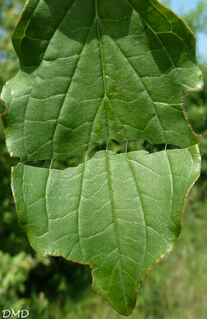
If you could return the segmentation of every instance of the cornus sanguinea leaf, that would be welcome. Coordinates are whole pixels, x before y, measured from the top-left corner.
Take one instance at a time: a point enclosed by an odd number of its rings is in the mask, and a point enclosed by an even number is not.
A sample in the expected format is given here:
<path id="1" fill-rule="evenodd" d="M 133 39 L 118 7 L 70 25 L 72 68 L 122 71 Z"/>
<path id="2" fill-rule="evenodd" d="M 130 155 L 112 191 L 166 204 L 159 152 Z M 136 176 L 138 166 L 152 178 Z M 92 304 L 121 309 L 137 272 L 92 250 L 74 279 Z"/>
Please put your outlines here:
<path id="1" fill-rule="evenodd" d="M 63 256 L 69 260 L 92 265 L 94 282 L 93 286 L 95 290 L 110 302 L 113 307 L 123 314 L 130 314 L 135 306 L 136 298 L 136 291 L 147 270 L 153 266 L 162 256 L 171 250 L 180 232 L 180 220 L 186 194 L 190 187 L 198 177 L 200 170 L 200 160 L 195 146 L 185 149 L 159 152 L 150 155 L 143 151 L 115 155 L 107 151 L 97 152 L 93 159 L 77 167 L 64 170 L 47 169 L 28 166 L 21 164 L 14 168 L 13 177 L 13 185 L 19 217 L 27 233 L 32 246 L 41 254 L 47 254 L 55 256 Z"/>
<path id="2" fill-rule="evenodd" d="M 181 106 L 184 93 L 189 90 L 201 87 L 201 73 L 195 63 L 195 39 L 184 23 L 170 11 L 154 1 L 145 0 L 49 0 L 30 0 L 27 5 L 13 35 L 13 43 L 20 60 L 21 69 L 15 78 L 6 85 L 3 95 L 8 104 L 7 125 L 6 132 L 8 149 L 11 154 L 26 160 L 46 159 L 57 158 L 61 159 L 81 154 L 98 144 L 114 139 L 118 141 L 133 140 L 143 138 L 153 143 L 166 143 L 186 147 L 197 143 L 197 139 L 186 123 Z"/>
<path id="3" fill-rule="evenodd" d="M 181 216 L 187 192 L 200 174 L 200 158 L 197 144 L 200 140 L 187 124 L 182 108 L 184 93 L 202 88 L 201 73 L 196 63 L 195 52 L 195 38 L 187 26 L 172 12 L 154 0 L 29 0 L 13 34 L 13 44 L 20 61 L 20 72 L 6 84 L 2 96 L 6 106 L 6 142 L 10 154 L 25 161 L 59 159 L 77 157 L 80 165 L 63 170 L 41 168 L 20 164 L 13 171 L 12 184 L 19 217 L 32 245 L 42 255 L 63 256 L 70 260 L 90 265 L 93 271 L 93 286 L 117 311 L 129 316 L 135 305 L 137 288 L 149 269 L 172 248 L 180 232 Z M 144 139 L 153 144 L 172 144 L 179 148 L 151 154 L 135 149 L 131 152 L 118 154 L 108 151 L 97 151 L 91 160 L 86 155 L 98 145 L 110 144 L 111 139 L 120 142 Z"/>

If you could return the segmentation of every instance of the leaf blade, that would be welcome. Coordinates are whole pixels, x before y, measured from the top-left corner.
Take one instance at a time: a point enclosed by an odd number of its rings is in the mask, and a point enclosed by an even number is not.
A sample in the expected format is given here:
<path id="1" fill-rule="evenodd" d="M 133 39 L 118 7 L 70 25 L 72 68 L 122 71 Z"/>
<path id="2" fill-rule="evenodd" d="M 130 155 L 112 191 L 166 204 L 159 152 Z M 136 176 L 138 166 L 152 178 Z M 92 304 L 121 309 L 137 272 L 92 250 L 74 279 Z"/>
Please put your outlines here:
<path id="1" fill-rule="evenodd" d="M 187 125 L 182 110 L 183 94 L 188 91 L 200 89 L 202 84 L 201 74 L 196 64 L 195 51 L 195 39 L 185 24 L 174 14 L 155 1 L 148 1 L 141 3 L 137 1 L 98 1 L 91 0 L 86 3 L 84 0 L 53 2 L 40 0 L 29 2 L 13 36 L 16 50 L 20 58 L 21 70 L 17 76 L 5 86 L 3 97 L 8 104 L 7 125 L 6 131 L 8 152 L 25 160 L 62 159 L 82 154 L 102 143 L 107 143 L 112 139 L 120 142 L 130 140 L 145 139 L 154 144 L 165 143 L 185 147 L 198 143 L 198 138 Z M 22 86 L 26 77 L 28 82 L 24 90 Z"/>
<path id="2" fill-rule="evenodd" d="M 109 151 L 97 152 L 94 158 L 79 166 L 62 171 L 37 168 L 21 164 L 13 169 L 12 183 L 18 212 L 20 219 L 32 245 L 39 253 L 58 256 L 62 255 L 67 259 L 85 264 L 90 264 L 93 271 L 94 282 L 93 287 L 100 294 L 119 312 L 129 315 L 133 310 L 136 300 L 136 291 L 141 280 L 152 266 L 173 247 L 180 232 L 180 221 L 186 195 L 189 189 L 198 177 L 200 172 L 200 157 L 196 146 L 187 149 L 166 151 L 150 154 L 143 152 L 133 152 L 115 155 Z"/>

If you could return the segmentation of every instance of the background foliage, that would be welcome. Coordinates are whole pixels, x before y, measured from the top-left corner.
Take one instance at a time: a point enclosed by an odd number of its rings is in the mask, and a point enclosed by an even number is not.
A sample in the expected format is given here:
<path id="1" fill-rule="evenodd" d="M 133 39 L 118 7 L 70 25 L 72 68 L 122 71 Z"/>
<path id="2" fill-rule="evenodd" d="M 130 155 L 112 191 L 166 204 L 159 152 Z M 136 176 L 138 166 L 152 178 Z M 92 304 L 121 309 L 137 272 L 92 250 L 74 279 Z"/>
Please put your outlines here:
<path id="1" fill-rule="evenodd" d="M 33 252 L 17 220 L 10 188 L 10 167 L 16 163 L 16 159 L 10 159 L 5 148 L 2 123 L 0 125 L 0 311 L 6 308 L 25 308 L 30 309 L 30 317 L 46 319 L 55 318 L 75 319 L 102 318 L 112 319 L 123 317 L 118 314 L 90 290 L 91 279 L 89 269 L 80 265 L 70 263 L 60 258 L 48 258 L 42 259 Z M 185 97 L 185 108 L 191 124 L 195 131 L 202 135 L 201 146 L 201 151 L 203 159 L 201 178 L 191 192 L 187 205 L 183 222 L 183 232 L 175 250 L 156 267 L 154 271 L 150 272 L 147 279 L 143 283 L 139 292 L 137 308 L 130 318 L 149 319 L 192 319 L 197 318 L 202 319 L 206 318 L 207 308 L 207 251 L 206 247 L 207 235 L 206 231 L 207 225 L 207 120 L 207 62 L 201 58 L 201 68 L 204 75 L 205 87 L 202 92 L 190 94 Z M 25 1 L 21 0 L 0 0 L 0 89 L 5 82 L 14 75 L 18 67 L 18 63 L 10 41 L 11 33 Z M 195 33 L 207 32 L 207 5 L 204 1 L 200 1 L 197 8 L 183 17 Z M 151 149 L 150 145 L 144 146 Z"/>

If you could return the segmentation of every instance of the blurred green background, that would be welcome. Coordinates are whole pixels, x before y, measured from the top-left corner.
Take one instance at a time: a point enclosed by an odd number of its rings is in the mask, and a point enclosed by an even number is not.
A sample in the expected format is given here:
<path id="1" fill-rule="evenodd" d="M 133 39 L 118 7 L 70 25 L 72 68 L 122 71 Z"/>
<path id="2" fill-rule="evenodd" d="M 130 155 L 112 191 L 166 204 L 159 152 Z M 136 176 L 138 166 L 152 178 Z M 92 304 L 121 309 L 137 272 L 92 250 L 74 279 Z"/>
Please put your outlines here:
<path id="1" fill-rule="evenodd" d="M 70 263 L 61 258 L 41 258 L 32 250 L 24 233 L 17 219 L 10 187 L 10 167 L 16 163 L 16 159 L 10 159 L 5 148 L 2 123 L 0 123 L 0 317 L 2 309 L 30 309 L 30 319 L 114 319 L 123 317 L 115 312 L 104 300 L 90 290 L 91 276 L 88 268 L 80 265 Z M 205 87 L 202 92 L 190 94 L 185 97 L 186 111 L 191 124 L 196 132 L 202 135 L 201 146 L 201 151 L 203 159 L 201 178 L 192 190 L 188 199 L 183 221 L 183 230 L 175 250 L 170 254 L 151 272 L 142 284 L 138 294 L 137 308 L 130 318 L 149 319 L 207 319 L 207 313 L 207 195 L 207 60 L 207 55 L 203 54 L 205 45 L 199 41 L 198 56 L 199 63 L 204 75 Z M 18 68 L 18 63 L 10 41 L 11 33 L 24 4 L 25 0 L 0 0 L 0 91 L 4 83 L 13 76 Z M 202 1 L 196 0 L 194 7 L 180 12 L 181 15 L 200 39 L 207 36 L 207 5 L 206 0 Z M 176 8 L 176 1 L 163 1 L 163 3 Z"/>

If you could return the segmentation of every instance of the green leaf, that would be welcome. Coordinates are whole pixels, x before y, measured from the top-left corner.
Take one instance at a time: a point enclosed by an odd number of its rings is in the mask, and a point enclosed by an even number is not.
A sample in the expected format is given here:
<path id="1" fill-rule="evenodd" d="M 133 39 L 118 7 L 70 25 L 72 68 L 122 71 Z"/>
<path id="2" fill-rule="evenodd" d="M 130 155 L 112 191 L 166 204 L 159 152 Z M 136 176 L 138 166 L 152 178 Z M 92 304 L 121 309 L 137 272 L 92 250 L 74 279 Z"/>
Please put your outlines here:
<path id="1" fill-rule="evenodd" d="M 65 159 L 69 157 L 86 158 L 85 162 L 76 167 L 60 170 L 40 168 L 19 164 L 13 171 L 12 184 L 19 217 L 34 248 L 43 255 L 63 256 L 69 260 L 91 265 L 94 279 L 93 286 L 114 308 L 123 314 L 130 315 L 135 305 L 137 288 L 148 270 L 160 260 L 173 246 L 180 232 L 180 222 L 186 194 L 200 174 L 200 158 L 197 146 L 199 139 L 186 122 L 183 110 L 183 97 L 186 92 L 200 89 L 202 85 L 201 73 L 196 63 L 195 50 L 195 38 L 185 23 L 172 12 L 154 0 L 29 0 L 13 34 L 13 44 L 20 61 L 20 72 L 4 86 L 2 95 L 8 110 L 5 120 L 7 146 L 10 154 L 25 161 L 57 159 Z M 116 154 L 109 151 L 96 152 L 94 157 L 88 161 L 88 153 L 98 146 L 108 144 L 112 140 L 123 142 L 144 140 L 156 144 L 171 144 L 183 149 L 164 151 L 150 155 L 144 151 Z"/>
<path id="2" fill-rule="evenodd" d="M 193 146 L 187 149 L 163 151 L 149 155 L 146 151 L 124 153 L 116 155 L 108 151 L 97 152 L 93 158 L 78 166 L 61 171 L 59 170 L 33 167 L 20 164 L 13 170 L 13 190 L 20 219 L 32 245 L 39 253 L 44 255 L 63 256 L 70 260 L 90 265 L 92 269 L 93 280 L 93 288 L 101 295 L 117 310 L 123 314 L 128 315 L 132 312 L 136 301 L 136 291 L 142 279 L 150 268 L 172 248 L 180 232 L 181 214 L 184 204 L 186 194 L 199 175 L 200 169 L 200 158 L 197 147 Z"/>
<path id="3" fill-rule="evenodd" d="M 196 64 L 195 53 L 195 38 L 184 22 L 169 10 L 154 0 L 31 0 L 27 3 L 21 18 L 13 34 L 13 43 L 21 64 L 21 69 L 15 78 L 8 82 L 3 93 L 3 97 L 8 107 L 6 135 L 8 149 L 11 155 L 19 157 L 24 160 L 63 159 L 73 156 L 78 156 L 100 144 L 109 143 L 111 139 L 121 142 L 143 138 L 151 143 L 166 143 L 186 147 L 196 144 L 198 140 L 186 123 L 182 111 L 183 96 L 187 91 L 202 88 L 201 73 Z"/>

